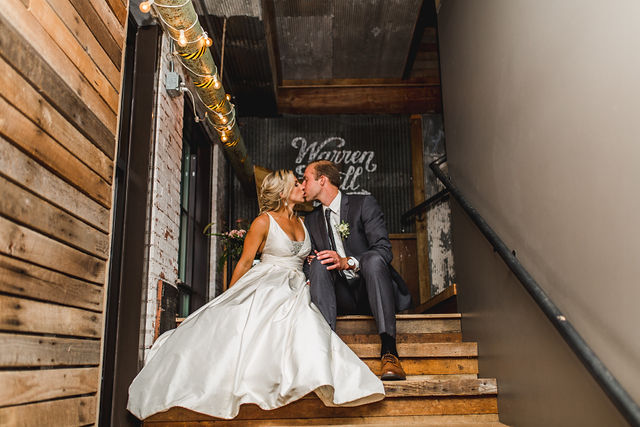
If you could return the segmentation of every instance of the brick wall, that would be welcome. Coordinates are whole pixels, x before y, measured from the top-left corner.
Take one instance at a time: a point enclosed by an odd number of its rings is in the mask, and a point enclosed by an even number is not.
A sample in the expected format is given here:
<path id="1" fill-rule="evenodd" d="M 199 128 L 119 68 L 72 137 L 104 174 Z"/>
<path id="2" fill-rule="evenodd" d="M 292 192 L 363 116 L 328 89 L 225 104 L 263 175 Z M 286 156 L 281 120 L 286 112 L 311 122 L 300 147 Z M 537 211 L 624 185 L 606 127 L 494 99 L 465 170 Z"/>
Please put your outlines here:
<path id="1" fill-rule="evenodd" d="M 146 289 L 143 293 L 140 346 L 140 356 L 141 360 L 154 342 L 156 325 L 158 281 L 162 280 L 167 283 L 174 286 L 178 278 L 178 253 L 179 249 L 181 170 L 184 100 L 183 95 L 173 98 L 168 95 L 165 89 L 165 80 L 167 72 L 172 68 L 169 59 L 169 38 L 164 34 L 157 72 L 155 108 L 155 127 L 150 176 L 149 222 L 147 229 L 148 239 L 147 278 Z M 215 225 L 214 231 L 220 231 L 226 209 L 225 198 L 227 175 L 227 166 L 220 146 L 215 143 L 212 152 L 212 221 Z M 210 252 L 210 271 L 209 300 L 220 293 L 221 279 L 214 268 L 221 249 L 216 239 L 212 238 Z M 173 70 L 182 75 L 183 81 L 188 81 L 188 77 L 176 61 Z"/>
<path id="2" fill-rule="evenodd" d="M 162 280 L 171 285 L 175 285 L 178 275 L 179 230 L 180 226 L 180 193 L 184 100 L 182 96 L 173 98 L 168 95 L 164 87 L 165 77 L 171 66 L 169 59 L 169 41 L 165 34 L 162 41 L 162 48 L 158 67 L 155 106 L 155 127 L 150 176 L 149 222 L 147 229 L 148 238 L 147 281 L 142 302 L 143 306 L 141 323 L 140 354 L 141 360 L 154 341 L 156 325 L 158 280 Z M 218 144 L 214 144 L 212 152 L 212 221 L 215 225 L 214 231 L 220 231 L 226 208 L 224 195 L 226 190 L 227 172 L 226 161 Z M 210 260 L 211 264 L 210 273 L 209 300 L 219 294 L 221 287 L 221 279 L 215 269 L 215 263 L 221 251 L 217 240 L 211 239 Z M 176 62 L 174 70 L 182 75 L 184 82 L 189 79 Z"/>
<path id="3" fill-rule="evenodd" d="M 171 98 L 164 88 L 165 75 L 170 69 L 168 36 L 163 35 L 161 53 L 158 66 L 155 108 L 155 121 L 156 125 L 153 145 L 150 178 L 150 221 L 148 225 L 148 255 L 146 291 L 143 295 L 143 316 L 141 328 L 142 337 L 140 342 L 143 352 L 151 346 L 154 340 L 155 322 L 157 307 L 157 286 L 160 279 L 174 286 L 178 277 L 178 264 L 180 209 L 180 189 L 182 146 L 182 132 L 184 100 L 182 96 Z M 182 73 L 181 68 L 175 67 L 175 71 Z"/>

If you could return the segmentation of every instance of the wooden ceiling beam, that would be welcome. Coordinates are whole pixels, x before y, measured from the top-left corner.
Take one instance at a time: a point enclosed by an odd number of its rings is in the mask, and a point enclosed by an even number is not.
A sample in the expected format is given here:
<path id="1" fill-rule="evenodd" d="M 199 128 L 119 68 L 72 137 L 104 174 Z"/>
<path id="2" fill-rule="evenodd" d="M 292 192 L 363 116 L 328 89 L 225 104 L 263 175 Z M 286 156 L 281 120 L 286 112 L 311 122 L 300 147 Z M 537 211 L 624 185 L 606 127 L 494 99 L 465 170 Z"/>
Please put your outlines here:
<path id="1" fill-rule="evenodd" d="M 342 86 L 281 86 L 278 91 L 278 113 L 301 114 L 404 114 L 437 113 L 441 112 L 441 91 L 439 85 L 396 85 Z"/>

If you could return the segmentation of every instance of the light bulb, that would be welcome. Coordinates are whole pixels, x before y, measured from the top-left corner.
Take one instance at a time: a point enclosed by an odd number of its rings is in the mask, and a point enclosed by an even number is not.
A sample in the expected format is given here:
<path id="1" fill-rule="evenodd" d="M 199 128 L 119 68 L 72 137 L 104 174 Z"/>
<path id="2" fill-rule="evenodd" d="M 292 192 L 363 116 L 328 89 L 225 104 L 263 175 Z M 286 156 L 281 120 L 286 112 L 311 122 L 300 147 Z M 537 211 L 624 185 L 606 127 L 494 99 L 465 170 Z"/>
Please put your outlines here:
<path id="1" fill-rule="evenodd" d="M 223 124 L 225 124 L 229 121 L 228 120 L 225 116 L 222 116 L 222 120 L 221 118 Z"/>
<path id="2" fill-rule="evenodd" d="M 202 36 L 204 40 L 205 46 L 209 47 L 212 46 L 212 39 L 208 36 L 207 32 L 203 32 L 203 34 Z"/>
<path id="3" fill-rule="evenodd" d="M 214 77 L 215 81 L 214 79 L 214 87 L 215 89 L 219 89 L 221 86 L 220 82 Z"/>
<path id="4" fill-rule="evenodd" d="M 231 95 L 227 93 L 225 96 L 227 100 L 227 101 L 231 101 Z"/>
<path id="5" fill-rule="evenodd" d="M 145 1 L 140 3 L 139 8 L 142 13 L 148 13 L 150 10 L 152 1 Z"/>
<path id="6" fill-rule="evenodd" d="M 185 47 L 186 46 L 188 42 L 185 36 L 184 31 L 185 30 L 180 30 L 180 34 L 178 39 L 178 43 L 181 47 Z"/>
<path id="7" fill-rule="evenodd" d="M 221 140 L 224 142 L 228 141 L 228 138 L 225 132 L 222 132 L 221 136 Z"/>

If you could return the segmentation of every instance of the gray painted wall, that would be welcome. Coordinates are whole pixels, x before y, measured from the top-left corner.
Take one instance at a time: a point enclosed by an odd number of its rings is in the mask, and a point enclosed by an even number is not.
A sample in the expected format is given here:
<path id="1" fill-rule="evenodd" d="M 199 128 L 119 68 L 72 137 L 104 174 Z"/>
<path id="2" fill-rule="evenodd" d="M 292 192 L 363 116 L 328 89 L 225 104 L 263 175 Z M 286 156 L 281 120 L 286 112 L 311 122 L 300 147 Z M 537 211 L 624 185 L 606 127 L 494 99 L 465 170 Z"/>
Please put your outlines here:
<path id="1" fill-rule="evenodd" d="M 500 0 L 473 2 L 443 0 L 439 15 L 439 27 L 445 127 L 450 172 L 455 182 L 525 265 L 636 401 L 640 401 L 640 227 L 637 222 L 640 205 L 640 1 L 630 0 L 605 3 L 593 0 L 554 2 L 550 1 Z M 454 208 L 454 244 L 465 339 L 479 339 L 482 376 L 498 376 L 502 421 L 516 425 L 621 425 L 623 421 L 535 307 L 464 216 Z"/>

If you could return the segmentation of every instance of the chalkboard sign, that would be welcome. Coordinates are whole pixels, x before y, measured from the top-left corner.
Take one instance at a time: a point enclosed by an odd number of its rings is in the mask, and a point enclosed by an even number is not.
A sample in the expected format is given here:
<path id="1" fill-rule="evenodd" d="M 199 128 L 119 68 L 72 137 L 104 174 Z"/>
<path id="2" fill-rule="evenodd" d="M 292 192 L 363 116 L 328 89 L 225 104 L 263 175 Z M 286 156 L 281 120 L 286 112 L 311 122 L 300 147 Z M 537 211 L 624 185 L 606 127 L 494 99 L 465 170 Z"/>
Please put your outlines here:
<path id="1" fill-rule="evenodd" d="M 385 215 L 389 233 L 403 232 L 400 222 L 400 216 L 413 206 L 411 172 L 410 122 L 408 116 L 362 115 L 341 115 L 336 116 L 286 116 L 275 118 L 259 118 L 251 117 L 239 119 L 239 126 L 249 153 L 255 164 L 270 169 L 293 169 L 296 176 L 301 177 L 307 164 L 315 160 L 327 159 L 340 165 L 342 177 L 341 190 L 348 194 L 372 194 L 379 202 Z M 250 219 L 256 216 L 258 211 L 256 200 L 244 196 L 236 180 L 232 217 Z M 409 227 L 405 227 L 404 232 L 414 231 Z"/>

